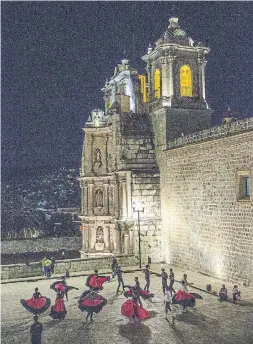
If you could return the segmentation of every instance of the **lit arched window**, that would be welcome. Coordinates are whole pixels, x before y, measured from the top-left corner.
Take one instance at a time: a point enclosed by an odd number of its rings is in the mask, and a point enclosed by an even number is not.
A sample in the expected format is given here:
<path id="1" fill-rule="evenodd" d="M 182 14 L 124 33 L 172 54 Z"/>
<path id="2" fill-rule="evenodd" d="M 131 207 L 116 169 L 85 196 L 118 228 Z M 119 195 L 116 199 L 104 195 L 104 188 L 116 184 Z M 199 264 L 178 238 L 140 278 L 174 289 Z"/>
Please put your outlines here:
<path id="1" fill-rule="evenodd" d="M 180 95 L 183 97 L 192 97 L 192 73 L 191 68 L 187 65 L 183 65 L 180 69 Z"/>
<path id="2" fill-rule="evenodd" d="M 156 69 L 154 75 L 154 84 L 155 98 L 157 99 L 161 97 L 160 84 L 160 70 L 158 69 Z"/>

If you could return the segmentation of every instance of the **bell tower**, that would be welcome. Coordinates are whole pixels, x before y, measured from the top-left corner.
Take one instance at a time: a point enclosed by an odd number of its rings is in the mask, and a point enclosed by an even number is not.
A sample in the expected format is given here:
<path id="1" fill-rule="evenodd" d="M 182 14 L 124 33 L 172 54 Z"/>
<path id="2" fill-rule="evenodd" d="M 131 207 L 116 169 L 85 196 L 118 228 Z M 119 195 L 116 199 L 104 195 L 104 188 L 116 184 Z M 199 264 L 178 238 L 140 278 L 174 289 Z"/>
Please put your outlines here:
<path id="1" fill-rule="evenodd" d="M 149 110 L 152 115 L 155 135 L 157 145 L 165 145 L 167 141 L 179 136 L 204 129 L 209 126 L 211 112 L 206 101 L 205 90 L 205 74 L 206 56 L 211 50 L 200 42 L 196 45 L 191 37 L 187 36 L 186 32 L 179 27 L 178 18 L 171 18 L 167 29 L 156 43 L 154 49 L 150 44 L 147 54 L 141 58 L 147 63 L 149 106 Z"/>

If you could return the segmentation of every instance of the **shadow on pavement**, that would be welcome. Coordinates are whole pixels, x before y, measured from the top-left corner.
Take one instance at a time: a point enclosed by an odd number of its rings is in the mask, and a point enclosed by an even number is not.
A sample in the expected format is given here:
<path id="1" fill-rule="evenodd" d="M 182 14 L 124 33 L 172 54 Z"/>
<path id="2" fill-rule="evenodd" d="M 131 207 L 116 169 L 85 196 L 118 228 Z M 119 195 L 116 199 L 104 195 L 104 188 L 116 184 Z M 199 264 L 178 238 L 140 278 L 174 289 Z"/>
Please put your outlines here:
<path id="1" fill-rule="evenodd" d="M 201 324 L 201 327 L 204 327 L 205 325 L 205 319 L 203 315 L 196 313 L 192 313 L 188 312 L 186 313 L 182 313 L 184 314 L 177 315 L 176 320 L 178 322 L 185 322 L 185 323 L 197 326 Z"/>
<path id="2" fill-rule="evenodd" d="M 127 324 L 125 325 L 119 325 L 119 329 L 118 334 L 122 337 L 130 341 L 131 344 L 148 343 L 151 338 L 152 334 L 152 333 L 149 327 L 143 324 L 136 325 L 134 324 Z"/>

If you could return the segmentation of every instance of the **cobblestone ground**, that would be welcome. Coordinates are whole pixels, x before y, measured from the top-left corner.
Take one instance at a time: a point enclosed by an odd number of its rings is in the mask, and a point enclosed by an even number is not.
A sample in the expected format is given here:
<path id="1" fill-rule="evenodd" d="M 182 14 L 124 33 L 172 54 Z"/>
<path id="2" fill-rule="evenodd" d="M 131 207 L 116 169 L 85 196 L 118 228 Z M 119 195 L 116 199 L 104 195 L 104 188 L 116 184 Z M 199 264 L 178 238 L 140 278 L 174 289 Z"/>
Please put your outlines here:
<path id="1" fill-rule="evenodd" d="M 40 316 L 39 320 L 43 323 L 44 330 L 42 343 L 55 344 L 91 344 L 96 343 L 111 344 L 152 344 L 156 343 L 177 344 L 253 344 L 253 299 L 251 291 L 243 291 L 244 301 L 242 305 L 236 305 L 226 302 L 221 303 L 213 296 L 193 289 L 189 291 L 198 292 L 204 300 L 197 300 L 196 308 L 176 317 L 175 325 L 164 319 L 163 297 L 161 289 L 161 278 L 151 275 L 151 289 L 155 296 L 152 303 L 148 301 L 143 302 L 145 308 L 151 312 L 152 317 L 138 325 L 130 325 L 127 319 L 120 315 L 120 308 L 125 299 L 123 295 L 116 296 L 117 281 L 106 283 L 101 295 L 107 298 L 108 303 L 98 315 L 94 315 L 94 323 L 87 325 L 83 324 L 86 313 L 82 313 L 77 306 L 78 297 L 84 289 L 86 277 L 68 278 L 68 284 L 78 287 L 80 291 L 74 290 L 69 292 L 69 301 L 65 303 L 68 314 L 62 322 L 53 320 L 48 316 L 49 310 Z M 23 343 L 30 343 L 29 332 L 33 316 L 20 305 L 20 298 L 30 298 L 36 285 L 42 294 L 50 297 L 53 303 L 56 295 L 49 287 L 53 280 L 42 280 L 37 282 L 15 283 L 2 285 L 1 291 L 2 297 L 2 344 Z M 145 281 L 143 272 L 124 274 L 125 284 L 134 284 L 134 276 L 139 276 L 142 287 Z M 210 280 L 206 277 L 188 273 L 189 280 L 195 281 L 194 285 L 201 287 Z M 221 281 L 211 282 L 220 286 Z M 178 288 L 180 284 L 176 283 L 174 287 Z M 179 280 L 181 276 L 176 275 Z"/>

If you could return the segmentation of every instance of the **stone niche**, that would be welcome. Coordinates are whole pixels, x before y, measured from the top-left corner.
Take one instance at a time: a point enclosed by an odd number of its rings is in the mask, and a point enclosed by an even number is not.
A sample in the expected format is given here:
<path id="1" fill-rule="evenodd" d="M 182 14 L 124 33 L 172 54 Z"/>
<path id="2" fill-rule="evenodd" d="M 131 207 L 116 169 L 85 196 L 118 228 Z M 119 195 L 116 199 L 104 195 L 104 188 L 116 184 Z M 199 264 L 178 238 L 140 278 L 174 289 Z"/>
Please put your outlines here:
<path id="1" fill-rule="evenodd" d="M 95 245 L 95 251 L 103 251 L 105 246 L 104 239 L 104 231 L 102 226 L 98 226 L 96 230 L 96 241 L 94 247 Z"/>

